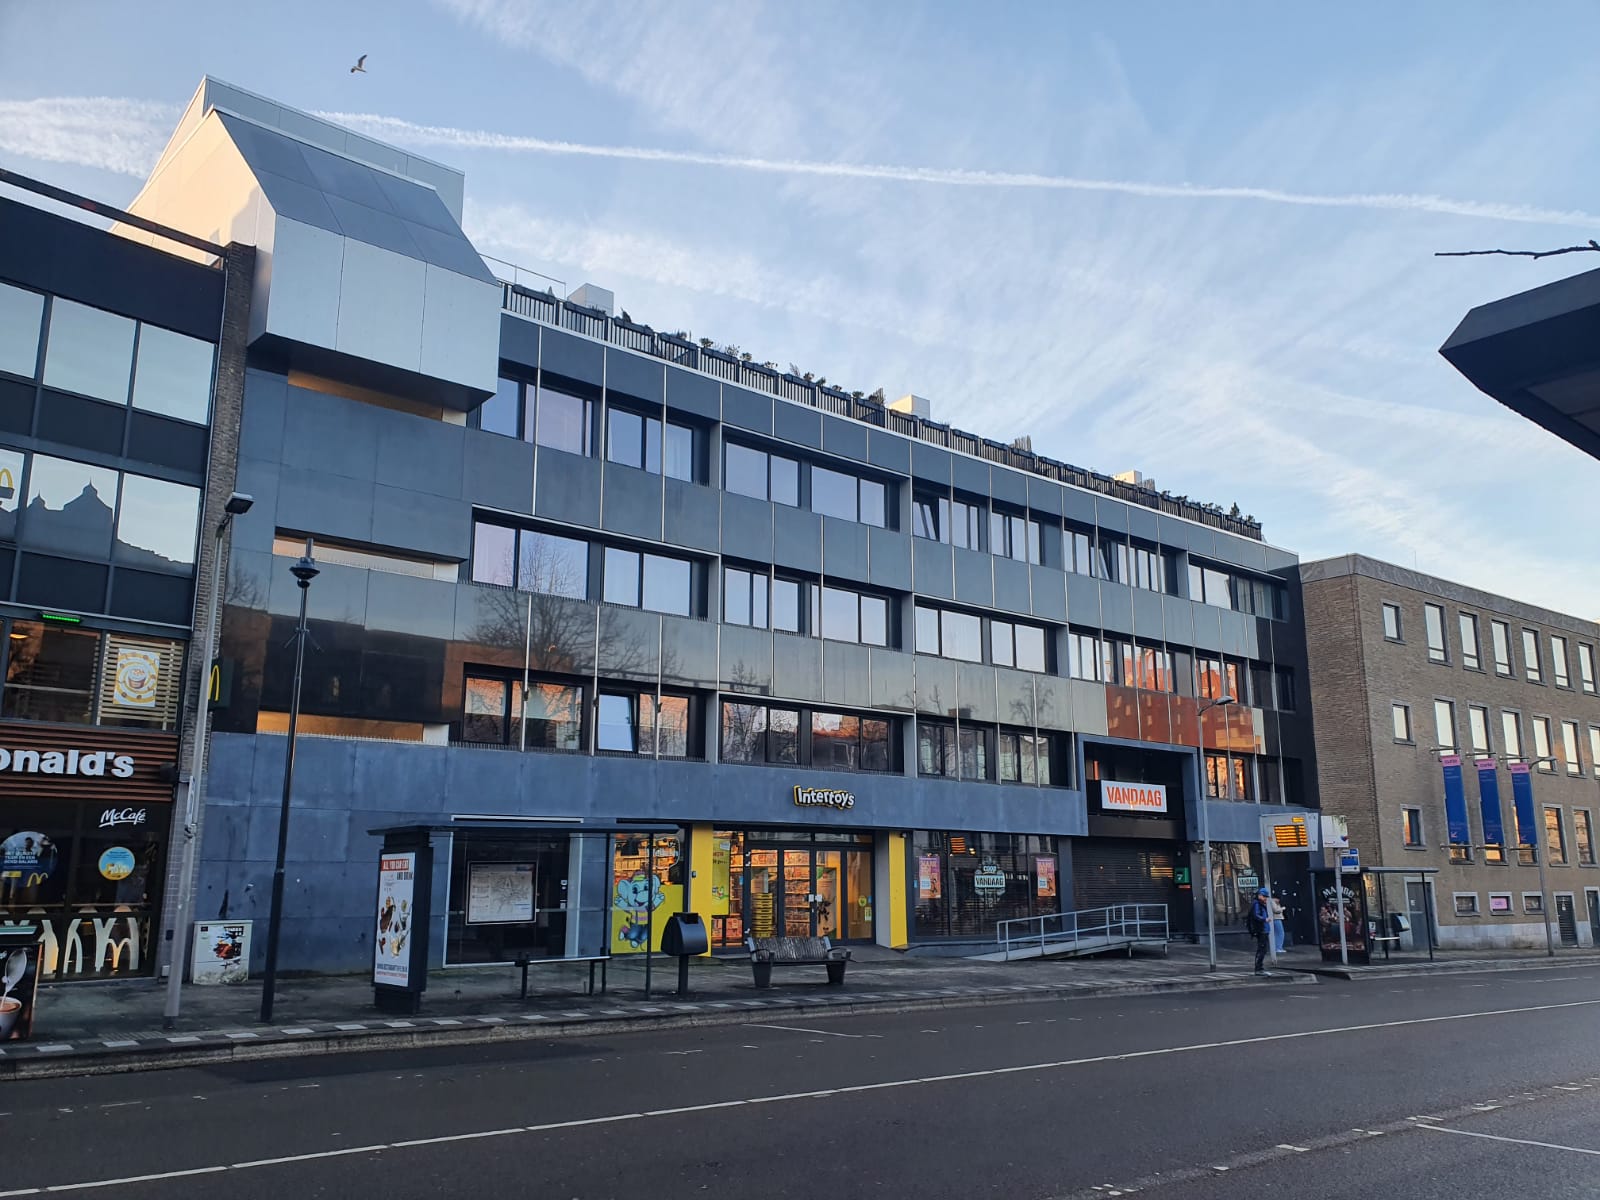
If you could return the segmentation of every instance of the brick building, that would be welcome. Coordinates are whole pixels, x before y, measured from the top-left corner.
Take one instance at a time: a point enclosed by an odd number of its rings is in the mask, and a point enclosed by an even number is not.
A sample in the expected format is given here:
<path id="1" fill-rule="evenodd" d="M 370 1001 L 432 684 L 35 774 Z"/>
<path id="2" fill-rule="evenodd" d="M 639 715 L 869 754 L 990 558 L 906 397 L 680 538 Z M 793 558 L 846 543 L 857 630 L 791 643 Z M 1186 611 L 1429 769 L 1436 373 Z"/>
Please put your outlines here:
<path id="1" fill-rule="evenodd" d="M 1595 663 L 1600 625 L 1355 554 L 1301 566 L 1321 797 L 1325 811 L 1346 816 L 1363 864 L 1418 871 L 1386 882 L 1390 910 L 1410 911 L 1413 940 L 1422 947 L 1429 904 L 1442 947 L 1544 946 L 1546 905 L 1557 945 L 1600 945 L 1600 873 L 1596 867 L 1593 821 L 1600 802 L 1600 710 Z M 1541 892 L 1536 854 L 1546 853 L 1548 895 Z"/>

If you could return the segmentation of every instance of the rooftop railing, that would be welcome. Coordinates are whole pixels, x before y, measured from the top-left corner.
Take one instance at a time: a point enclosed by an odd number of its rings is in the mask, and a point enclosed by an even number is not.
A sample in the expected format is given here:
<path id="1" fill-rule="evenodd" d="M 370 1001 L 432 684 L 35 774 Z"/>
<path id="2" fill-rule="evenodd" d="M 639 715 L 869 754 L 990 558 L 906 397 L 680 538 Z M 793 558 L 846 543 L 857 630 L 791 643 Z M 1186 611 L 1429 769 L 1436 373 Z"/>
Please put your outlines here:
<path id="1" fill-rule="evenodd" d="M 518 316 L 576 332 L 742 386 L 996 463 L 1252 539 L 1262 541 L 1262 525 L 1251 517 L 1235 516 L 1215 505 L 1135 485 L 888 407 L 876 399 L 852 394 L 756 363 L 626 319 L 560 299 L 553 291 L 536 291 L 517 282 L 502 280 L 502 309 Z"/>

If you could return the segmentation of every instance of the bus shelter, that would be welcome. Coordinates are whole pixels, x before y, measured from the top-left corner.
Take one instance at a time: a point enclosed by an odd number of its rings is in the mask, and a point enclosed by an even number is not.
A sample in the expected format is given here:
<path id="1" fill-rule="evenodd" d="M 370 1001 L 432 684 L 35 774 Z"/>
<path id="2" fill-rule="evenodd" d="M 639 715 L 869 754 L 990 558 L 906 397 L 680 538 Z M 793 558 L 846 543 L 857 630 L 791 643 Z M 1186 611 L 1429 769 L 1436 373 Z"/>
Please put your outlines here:
<path id="1" fill-rule="evenodd" d="M 611 956 L 614 902 L 613 868 L 618 840 L 654 844 L 657 836 L 677 830 L 675 823 L 650 821 L 584 822 L 462 819 L 434 824 L 402 824 L 370 830 L 381 839 L 374 910 L 373 985 L 378 1008 L 412 1014 L 419 1010 L 430 970 L 493 965 L 589 964 L 591 991 L 597 965 L 602 978 Z"/>

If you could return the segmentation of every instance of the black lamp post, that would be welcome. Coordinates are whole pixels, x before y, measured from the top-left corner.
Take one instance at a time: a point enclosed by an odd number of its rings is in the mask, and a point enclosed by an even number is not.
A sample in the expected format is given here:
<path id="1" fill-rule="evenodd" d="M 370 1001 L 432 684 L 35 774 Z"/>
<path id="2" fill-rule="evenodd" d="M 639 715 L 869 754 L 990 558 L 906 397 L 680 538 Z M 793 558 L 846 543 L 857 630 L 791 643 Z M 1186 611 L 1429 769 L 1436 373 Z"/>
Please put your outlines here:
<path id="1" fill-rule="evenodd" d="M 302 688 L 304 649 L 307 636 L 307 606 L 309 585 L 320 572 L 312 556 L 314 541 L 307 537 L 304 555 L 290 568 L 300 588 L 300 611 L 295 634 L 296 650 L 288 728 L 286 757 L 267 940 L 260 1019 L 264 1023 L 270 1022 L 272 1018 L 285 877 L 285 865 L 296 747 L 296 735 Z"/>

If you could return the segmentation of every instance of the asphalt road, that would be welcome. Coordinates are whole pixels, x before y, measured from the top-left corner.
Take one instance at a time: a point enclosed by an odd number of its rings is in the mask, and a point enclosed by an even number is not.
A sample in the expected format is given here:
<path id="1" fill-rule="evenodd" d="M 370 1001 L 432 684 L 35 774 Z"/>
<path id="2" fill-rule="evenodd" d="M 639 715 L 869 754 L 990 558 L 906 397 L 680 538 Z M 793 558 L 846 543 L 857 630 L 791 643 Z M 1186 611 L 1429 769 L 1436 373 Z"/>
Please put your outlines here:
<path id="1" fill-rule="evenodd" d="M 1560 968 L 1353 983 L 1280 984 L 1182 996 L 1046 1002 L 840 1018 L 804 1013 L 706 1029 L 275 1061 L 99 1078 L 13 1082 L 0 1091 L 0 1196 L 113 1192 L 120 1198 L 293 1197 L 691 1197 L 1007 1196 L 1011 1200 L 1161 1193 L 1177 1199 L 1256 1196 L 1555 1197 L 1600 1195 L 1600 968 Z"/>

